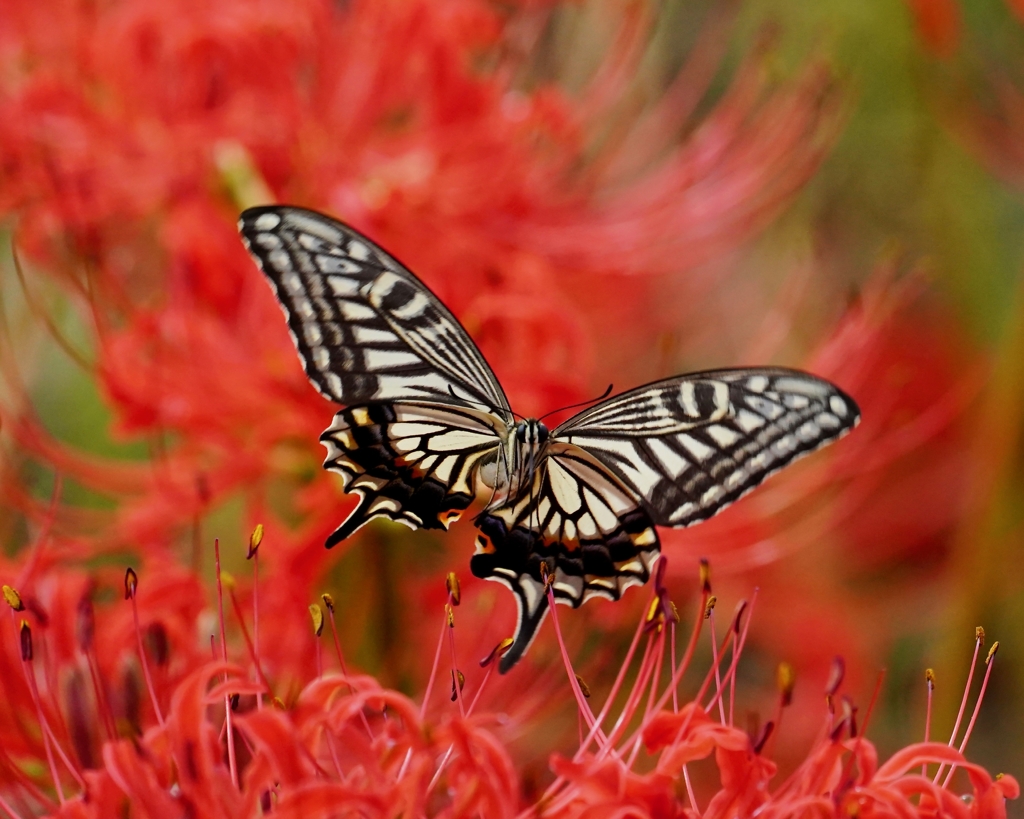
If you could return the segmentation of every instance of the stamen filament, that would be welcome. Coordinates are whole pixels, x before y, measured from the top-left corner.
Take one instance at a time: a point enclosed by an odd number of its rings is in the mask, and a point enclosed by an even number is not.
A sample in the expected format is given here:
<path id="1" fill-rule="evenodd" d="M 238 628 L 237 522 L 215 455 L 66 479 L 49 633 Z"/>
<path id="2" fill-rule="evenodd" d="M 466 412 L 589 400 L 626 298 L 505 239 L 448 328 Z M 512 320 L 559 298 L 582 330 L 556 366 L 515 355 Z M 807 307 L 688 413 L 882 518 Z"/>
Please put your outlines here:
<path id="1" fill-rule="evenodd" d="M 156 695 L 143 642 L 136 597 L 137 591 L 137 576 L 133 569 L 129 567 L 126 572 L 125 583 L 126 595 L 131 601 L 135 631 L 140 661 L 148 691 L 157 719 L 158 724 L 162 729 L 164 726 L 164 719 Z"/>
<path id="2" fill-rule="evenodd" d="M 448 627 L 447 607 L 451 605 L 452 600 L 450 592 L 446 604 L 446 609 L 439 638 L 435 651 L 434 659 L 431 671 L 420 708 L 420 718 L 422 719 L 426 712 L 436 677 L 439 665 L 441 652 L 443 647 Z"/>
<path id="3" fill-rule="evenodd" d="M 21 819 L 20 815 L 15 810 L 3 797 L 0 793 L 0 807 L 9 815 L 10 819 Z"/>
<path id="4" fill-rule="evenodd" d="M 462 687 L 459 683 L 459 671 L 457 665 L 454 635 L 454 617 L 452 609 L 449 604 L 447 608 L 448 622 L 448 639 L 451 663 L 451 668 L 455 697 L 457 701 L 461 717 L 465 718 L 466 714 L 462 694 Z"/>
<path id="5" fill-rule="evenodd" d="M 687 765 L 682 765 L 682 773 L 686 790 L 687 797 L 693 810 L 700 814 L 700 812 L 697 807 L 697 802 L 695 794 L 693 790 L 692 783 L 689 774 Z"/>
<path id="6" fill-rule="evenodd" d="M 963 754 L 976 722 L 994 664 L 995 654 L 998 648 L 999 642 L 994 642 L 986 660 L 986 670 L 978 696 L 969 722 L 962 741 L 958 748 L 959 753 Z M 944 789 L 948 786 L 957 767 L 954 763 L 950 768 L 942 784 Z"/>
<path id="7" fill-rule="evenodd" d="M 652 708 L 661 676 L 665 651 L 664 628 L 657 635 L 656 641 L 655 656 L 653 672 L 650 676 L 650 685 L 648 689 L 648 696 L 643 718 L 645 721 L 652 716 Z M 627 762 L 627 767 L 632 767 L 640 750 L 642 742 L 642 735 L 638 735 L 632 746 Z"/>
<path id="8" fill-rule="evenodd" d="M 329 618 L 331 625 L 332 638 L 340 668 L 346 679 L 349 675 L 341 646 L 336 624 L 333 604 L 327 605 Z"/>
<path id="9" fill-rule="evenodd" d="M 116 731 L 110 706 L 100 678 L 98 665 L 94 653 L 91 649 L 85 653 L 86 661 L 97 702 L 97 707 L 109 741 L 116 740 Z"/>
<path id="10" fill-rule="evenodd" d="M 494 663 L 490 663 L 487 667 L 485 674 L 478 688 L 463 717 L 467 717 L 472 714 L 479 700 L 483 690 L 493 671 Z M 437 784 L 454 750 L 454 744 L 448 746 L 448 748 L 429 784 L 427 788 L 428 795 Z"/>
<path id="11" fill-rule="evenodd" d="M 215 571 L 217 587 L 219 628 L 220 632 L 221 659 L 227 665 L 227 652 L 221 566 L 219 543 L 219 538 L 215 538 Z M 230 699 L 230 695 L 226 693 L 224 698 L 225 710 L 225 723 L 230 777 L 233 785 L 238 788 L 239 784 L 234 741 L 234 733 L 232 727 L 232 713 Z M 224 682 L 228 682 L 228 676 L 225 670 L 224 677 Z"/>
<path id="12" fill-rule="evenodd" d="M 328 611 L 333 642 L 342 673 L 346 678 L 346 683 L 351 693 L 355 693 L 355 689 L 349 680 L 349 673 L 344 658 L 337 629 L 334 612 L 334 605 L 333 600 L 329 594 L 323 594 L 322 598 Z M 373 733 L 364 711 L 360 711 L 360 717 L 368 736 L 373 738 Z"/>
<path id="13" fill-rule="evenodd" d="M 51 775 L 60 805 L 64 806 L 66 801 L 62 786 L 58 775 L 51 745 L 52 733 L 43 711 L 29 661 L 22 657 L 22 665 L 24 674 L 42 731 L 42 739 Z M 55 737 L 52 742 L 56 744 Z"/>
<path id="14" fill-rule="evenodd" d="M 861 726 L 857 731 L 855 740 L 848 757 L 844 765 L 842 774 L 840 778 L 840 788 L 845 789 L 851 785 L 850 777 L 854 761 L 858 759 L 858 752 L 861 746 L 875 706 L 880 694 L 886 671 L 882 668 L 877 677 L 875 687 Z M 851 731 L 853 731 L 853 721 L 851 720 Z"/>
<path id="15" fill-rule="evenodd" d="M 424 717 L 426 712 L 439 667 L 440 657 L 448 627 L 448 616 L 447 612 L 453 601 L 451 591 L 449 590 L 445 606 L 445 614 L 441 630 L 435 651 L 433 663 L 419 711 L 420 720 Z M 401 781 L 412 759 L 413 750 L 409 747 L 396 778 Z"/>
<path id="16" fill-rule="evenodd" d="M 717 640 L 715 626 L 715 609 L 711 608 L 708 615 L 712 654 L 712 663 L 715 670 L 715 679 L 718 690 L 721 691 L 722 683 L 717 652 Z M 719 707 L 719 716 L 721 724 L 726 724 L 726 718 L 724 706 L 724 698 L 720 698 L 718 703 Z"/>
<path id="17" fill-rule="evenodd" d="M 984 632 L 979 626 L 976 630 L 975 647 L 958 714 L 947 745 L 953 747 L 965 710 L 981 646 L 984 641 Z M 932 780 L 933 784 L 937 784 L 945 769 L 945 764 L 940 764 L 937 771 Z"/>
<path id="18" fill-rule="evenodd" d="M 259 625 L 259 552 L 258 547 L 253 553 L 253 634 L 251 647 L 244 626 L 244 622 L 240 614 L 238 618 L 242 626 L 246 641 L 254 658 L 254 664 L 261 680 L 267 688 L 269 694 L 270 688 L 263 673 L 258 660 L 260 656 Z M 258 692 L 257 697 L 257 710 L 263 710 L 263 692 Z"/>
<path id="19" fill-rule="evenodd" d="M 600 759 L 609 754 L 618 756 L 614 746 L 621 737 L 626 725 L 635 712 L 637 703 L 641 696 L 650 676 L 651 666 L 649 661 L 654 645 L 654 636 L 649 636 L 645 650 L 639 666 L 638 677 L 610 732 L 595 753 L 595 758 Z"/>
<path id="20" fill-rule="evenodd" d="M 645 623 L 642 618 L 639 622 L 618 673 L 608 694 L 600 712 L 595 720 L 595 724 L 581 744 L 573 758 L 577 762 L 581 760 L 591 742 L 594 740 L 614 701 L 629 669 L 644 630 Z"/>
<path id="21" fill-rule="evenodd" d="M 926 670 L 927 702 L 926 707 L 926 718 L 924 730 L 924 737 L 923 741 L 927 744 L 930 740 L 931 724 L 935 679 L 933 670 L 930 668 Z M 922 764 L 921 776 L 927 776 L 927 769 L 928 765 L 927 762 Z"/>
<path id="22" fill-rule="evenodd" d="M 259 680 L 265 689 L 265 693 L 270 693 L 271 687 L 262 669 L 259 659 L 258 648 L 254 643 L 255 638 L 251 639 L 234 589 L 229 588 L 229 597 L 251 660 Z M 257 693 L 257 708 L 261 710 L 263 691 Z"/>
<path id="23" fill-rule="evenodd" d="M 46 717 L 42 701 L 33 671 L 31 632 L 27 622 L 23 620 L 19 625 L 14 609 L 12 609 L 12 618 L 15 623 L 21 644 L 21 661 L 24 674 L 42 731 L 42 737 L 51 773 L 61 806 L 65 803 L 64 795 L 53 757 L 53 751 L 55 751 L 81 789 L 85 790 L 85 782 L 77 769 L 62 748 Z"/>
<path id="24" fill-rule="evenodd" d="M 556 610 L 556 605 L 553 588 L 548 584 L 547 594 L 552 623 L 555 631 L 557 641 L 565 669 L 580 712 L 590 728 L 596 727 L 596 723 L 594 715 L 580 687 L 579 682 L 574 671 L 561 633 Z M 598 727 L 599 736 L 604 739 Z"/>

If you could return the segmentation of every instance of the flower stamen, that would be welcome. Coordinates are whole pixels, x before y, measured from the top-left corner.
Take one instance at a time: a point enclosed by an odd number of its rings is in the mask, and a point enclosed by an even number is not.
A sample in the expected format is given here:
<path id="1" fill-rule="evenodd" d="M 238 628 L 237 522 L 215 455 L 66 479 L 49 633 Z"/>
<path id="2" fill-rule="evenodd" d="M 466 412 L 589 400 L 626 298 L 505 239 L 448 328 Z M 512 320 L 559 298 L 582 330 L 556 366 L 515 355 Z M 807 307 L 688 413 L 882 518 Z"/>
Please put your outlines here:
<path id="1" fill-rule="evenodd" d="M 462 687 L 464 683 L 464 675 L 458 669 L 457 664 L 454 633 L 454 615 L 452 605 L 446 606 L 448 625 L 448 638 L 453 685 L 452 700 L 457 702 L 461 716 L 464 718 L 466 715 L 462 692 Z M 456 595 L 449 591 L 449 599 L 456 600 Z"/>
<path id="2" fill-rule="evenodd" d="M 973 712 L 958 750 L 961 755 L 963 754 L 979 714 L 980 710 L 994 664 L 994 659 L 999 647 L 999 642 L 995 641 L 989 650 L 985 660 L 986 669 Z M 954 763 L 950 768 L 942 784 L 944 790 L 948 786 L 957 767 Z"/>
<path id="3" fill-rule="evenodd" d="M 923 741 L 926 743 L 930 741 L 930 735 L 933 701 L 933 697 L 935 685 L 935 676 L 933 668 L 927 668 L 925 673 L 927 692 L 926 716 Z M 926 762 L 922 764 L 921 776 L 927 776 L 927 770 L 928 764 Z"/>
<path id="4" fill-rule="evenodd" d="M 568 651 L 563 639 L 559 623 L 552 583 L 553 575 L 548 573 L 545 563 L 542 563 L 542 574 L 546 591 L 551 618 L 564 666 L 580 713 L 590 729 L 597 727 L 599 742 L 606 742 L 607 738 L 603 734 L 586 699 L 583 694 L 572 666 Z"/>
<path id="5" fill-rule="evenodd" d="M 324 617 L 322 609 L 319 605 L 314 603 L 308 606 L 308 610 L 312 620 L 314 636 L 317 678 L 322 680 L 323 674 L 323 670 L 322 653 L 320 639 L 324 625 Z"/>
<path id="6" fill-rule="evenodd" d="M 117 737 L 113 716 L 102 683 L 93 645 L 95 632 L 95 617 L 90 588 L 84 592 L 78 603 L 76 629 L 79 649 L 85 658 L 89 671 L 97 706 L 108 740 L 113 740 Z"/>
<path id="7" fill-rule="evenodd" d="M 980 626 L 975 628 L 975 644 L 974 651 L 958 714 L 947 745 L 953 747 L 966 707 L 980 649 L 984 645 L 985 637 L 984 629 Z M 937 784 L 945 769 L 945 764 L 940 764 L 938 769 L 932 780 L 933 784 Z"/>
<path id="8" fill-rule="evenodd" d="M 595 725 L 581 744 L 574 756 L 573 760 L 578 762 L 586 752 L 590 744 L 598 734 L 599 727 L 604 721 L 619 691 L 634 657 L 642 634 L 645 633 L 645 622 L 642 618 L 637 627 L 615 680 L 595 721 Z M 662 556 L 659 560 L 659 564 L 665 562 L 666 558 Z"/>
<path id="9" fill-rule="evenodd" d="M 215 572 L 217 588 L 218 606 L 218 615 L 220 635 L 221 659 L 226 665 L 228 661 L 227 655 L 226 634 L 223 600 L 223 590 L 219 542 L 219 538 L 215 538 L 214 542 L 215 560 Z M 239 784 L 232 724 L 232 713 L 230 695 L 225 694 L 225 723 L 230 777 L 232 783 L 237 789 Z M 228 681 L 227 670 L 224 674 L 224 683 Z M 147 683 L 150 678 L 147 671 Z"/>
<path id="10" fill-rule="evenodd" d="M 254 622 L 254 634 L 251 638 L 245 623 L 241 607 L 233 587 L 229 587 L 228 592 L 231 603 L 245 643 L 248 654 L 258 678 L 265 690 L 257 691 L 257 709 L 262 710 L 262 700 L 264 693 L 269 694 L 272 689 L 262 669 L 258 651 L 258 645 L 254 643 L 256 638 Z"/>
<path id="11" fill-rule="evenodd" d="M 717 597 L 713 596 L 708 601 L 705 617 L 708 621 L 712 653 L 712 663 L 715 670 L 715 680 L 717 688 L 720 694 L 722 688 L 722 684 L 719 660 L 717 652 L 717 639 L 715 627 L 715 617 L 714 612 L 717 601 Z M 721 724 L 727 724 L 725 712 L 724 699 L 720 697 L 718 703 L 719 717 Z"/>
<path id="12" fill-rule="evenodd" d="M 128 567 L 126 571 L 124 583 L 125 591 L 125 599 L 131 600 L 134 624 L 140 660 L 149 695 L 157 718 L 158 725 L 162 728 L 164 727 L 164 718 L 157 699 L 145 651 L 140 624 L 136 597 L 138 584 L 138 576 L 132 568 Z"/>
<path id="13" fill-rule="evenodd" d="M 249 547 L 246 559 L 253 561 L 253 636 L 251 646 L 246 632 L 246 641 L 254 658 L 254 664 L 262 681 L 266 684 L 258 659 L 260 655 L 259 630 L 259 550 L 264 534 L 264 528 L 262 523 L 258 523 L 250 536 Z M 257 692 L 257 710 L 261 710 L 263 706 L 263 692 Z M 244 630 L 244 623 L 240 615 L 238 618 Z M 266 690 L 270 690 L 268 685 Z"/>
<path id="14" fill-rule="evenodd" d="M 53 755 L 54 747 L 64 757 L 56 738 L 53 734 L 44 713 L 32 669 L 33 651 L 31 629 L 26 619 L 17 621 L 12 605 L 12 617 L 15 621 L 19 642 L 19 650 L 24 674 L 42 731 L 42 739 L 51 775 L 60 805 L 63 806 L 66 802 Z M 76 773 L 65 757 L 65 763 L 78 778 Z"/>

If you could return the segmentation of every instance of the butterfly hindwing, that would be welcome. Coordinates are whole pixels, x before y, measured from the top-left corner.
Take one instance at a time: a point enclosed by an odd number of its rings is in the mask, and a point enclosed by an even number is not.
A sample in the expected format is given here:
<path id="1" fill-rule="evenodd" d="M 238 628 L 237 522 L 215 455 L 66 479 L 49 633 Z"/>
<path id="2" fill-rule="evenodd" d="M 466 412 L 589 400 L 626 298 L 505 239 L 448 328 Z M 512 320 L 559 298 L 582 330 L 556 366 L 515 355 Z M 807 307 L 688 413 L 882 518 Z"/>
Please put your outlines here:
<path id="1" fill-rule="evenodd" d="M 572 418 L 554 432 L 553 438 L 574 443 L 597 457 L 634 490 L 658 526 L 686 527 L 711 517 L 760 484 L 764 479 L 793 461 L 848 433 L 861 417 L 855 402 L 830 383 L 807 373 L 780 368 L 759 368 L 705 372 L 669 379 L 615 397 Z"/>
<path id="2" fill-rule="evenodd" d="M 329 451 L 324 467 L 343 475 L 345 489 L 361 497 L 357 507 L 327 541 L 328 548 L 341 541 L 374 517 L 382 516 L 415 528 L 447 528 L 471 503 L 475 495 L 475 474 L 481 464 L 497 457 L 500 440 L 492 415 L 455 406 L 395 403 L 358 406 L 341 410 L 320 438 Z"/>
<path id="3" fill-rule="evenodd" d="M 605 466 L 580 448 L 566 444 L 553 444 L 528 489 L 499 508 L 485 510 L 475 521 L 480 531 L 470 569 L 476 576 L 501 582 L 514 592 L 519 610 L 513 644 L 502 659 L 501 670 L 506 671 L 521 657 L 532 641 L 549 608 L 544 579 L 549 578 L 555 601 L 577 607 L 595 595 L 617 600 L 627 587 L 645 583 L 659 554 L 659 541 L 651 518 L 629 490 Z"/>
<path id="4" fill-rule="evenodd" d="M 285 313 L 294 341 L 309 379 L 326 397 L 345 405 L 390 401 L 433 401 L 491 408 L 508 421 L 511 417 L 506 397 L 478 349 L 452 314 L 413 274 L 370 240 L 337 221 L 317 213 L 294 207 L 277 206 L 248 209 L 240 217 L 240 230 L 247 247 L 267 277 Z"/>

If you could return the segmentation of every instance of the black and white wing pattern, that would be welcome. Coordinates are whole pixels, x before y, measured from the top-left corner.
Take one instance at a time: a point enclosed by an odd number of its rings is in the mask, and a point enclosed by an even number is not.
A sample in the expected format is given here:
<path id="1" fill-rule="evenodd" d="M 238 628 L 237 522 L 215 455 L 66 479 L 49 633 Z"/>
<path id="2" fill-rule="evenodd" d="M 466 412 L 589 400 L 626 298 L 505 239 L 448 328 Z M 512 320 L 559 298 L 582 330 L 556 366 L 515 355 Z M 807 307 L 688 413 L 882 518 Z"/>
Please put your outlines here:
<path id="1" fill-rule="evenodd" d="M 320 439 L 329 452 L 323 466 L 342 475 L 345 490 L 359 495 L 360 503 L 325 543 L 330 549 L 374 517 L 384 516 L 413 528 L 447 528 L 460 517 L 476 496 L 476 474 L 482 465 L 496 461 L 503 429 L 494 415 L 457 406 L 397 403 L 364 405 L 341 410 Z"/>
<path id="2" fill-rule="evenodd" d="M 498 669 L 503 673 L 513 666 L 528 649 L 550 606 L 544 585 L 549 581 L 555 601 L 576 607 L 595 596 L 618 600 L 627 588 L 647 582 L 661 547 L 652 519 L 633 491 L 597 459 L 578 446 L 552 442 L 540 467 L 534 472 L 531 485 L 502 505 L 484 510 L 475 520 L 480 532 L 470 564 L 473 575 L 505 584 L 515 595 L 518 608 L 517 626 L 511 647 L 502 658 Z"/>
<path id="3" fill-rule="evenodd" d="M 309 379 L 327 398 L 344 405 L 392 401 L 428 401 L 488 408 L 508 423 L 513 419 L 503 390 L 474 343 L 448 309 L 411 272 L 367 238 L 343 224 L 318 213 L 296 207 L 274 206 L 248 209 L 241 214 L 239 227 L 244 243 L 269 280 L 286 317 L 295 344 Z"/>
<path id="4" fill-rule="evenodd" d="M 646 583 L 661 550 L 655 526 L 687 527 L 713 516 L 792 461 L 846 434 L 861 417 L 855 402 L 829 382 L 803 372 L 772 367 L 710 371 L 660 381 L 611 398 L 576 415 L 551 433 L 538 419 L 516 420 L 500 385 L 472 340 L 447 308 L 414 275 L 367 238 L 331 218 L 304 209 L 281 206 L 249 209 L 240 216 L 241 236 L 277 294 L 306 374 L 323 395 L 344 406 L 321 438 L 328 451 L 324 467 L 341 474 L 346 490 L 360 496 L 356 508 L 326 542 L 332 547 L 374 517 L 383 516 L 415 528 L 446 528 L 478 497 L 487 499 L 475 522 L 480 531 L 470 565 L 475 576 L 501 582 L 513 591 L 520 611 L 513 644 L 500 663 L 502 673 L 512 667 L 529 647 L 549 607 L 548 588 L 556 601 L 576 607 L 595 595 L 617 600 L 629 586 Z"/>
<path id="5" fill-rule="evenodd" d="M 501 661 L 505 671 L 524 654 L 547 612 L 546 577 L 556 601 L 577 607 L 595 595 L 617 600 L 628 587 L 646 582 L 661 549 L 655 526 L 685 527 L 713 516 L 789 463 L 844 435 L 860 420 L 857 405 L 833 384 L 806 373 L 779 368 L 756 368 L 699 373 L 663 380 L 612 398 L 575 416 L 551 433 L 542 462 L 529 487 L 500 507 L 485 510 L 476 521 L 481 531 L 470 567 L 476 575 L 504 583 L 516 594 L 520 620 L 512 647 Z"/>
<path id="6" fill-rule="evenodd" d="M 573 444 L 595 456 L 632 490 L 657 526 L 686 527 L 715 515 L 788 464 L 847 434 L 861 419 L 857 403 L 831 383 L 804 372 L 781 368 L 753 368 L 703 372 L 667 379 L 612 398 L 571 418 L 554 431 L 551 439 Z"/>
<path id="7" fill-rule="evenodd" d="M 413 527 L 446 528 L 472 501 L 474 471 L 482 460 L 493 460 L 513 418 L 505 395 L 479 350 L 447 308 L 409 271 L 363 235 L 328 217 L 300 208 L 277 206 L 250 209 L 241 214 L 239 228 L 245 245 L 267 277 L 284 312 L 302 364 L 312 383 L 328 398 L 346 406 L 320 438 L 329 451 L 324 467 L 342 474 L 346 490 L 359 495 L 359 505 L 326 542 L 330 548 L 374 517 L 383 516 Z"/>

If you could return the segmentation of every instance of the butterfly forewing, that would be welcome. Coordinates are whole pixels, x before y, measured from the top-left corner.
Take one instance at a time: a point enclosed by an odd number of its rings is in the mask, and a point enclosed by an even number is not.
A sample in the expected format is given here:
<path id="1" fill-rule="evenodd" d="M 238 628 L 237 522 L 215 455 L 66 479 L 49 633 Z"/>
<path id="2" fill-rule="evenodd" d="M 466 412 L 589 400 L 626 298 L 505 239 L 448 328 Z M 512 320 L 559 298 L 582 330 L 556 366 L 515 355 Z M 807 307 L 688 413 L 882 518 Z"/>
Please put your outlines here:
<path id="1" fill-rule="evenodd" d="M 593 454 L 636 492 L 657 525 L 685 527 L 713 516 L 786 465 L 847 433 L 860 420 L 856 403 L 830 383 L 806 373 L 779 368 L 758 368 L 706 372 L 670 379 L 616 397 L 567 421 L 552 435 L 556 440 L 570 442 Z"/>
<path id="2" fill-rule="evenodd" d="M 490 408 L 508 422 L 512 418 L 502 389 L 473 342 L 452 314 L 415 276 L 370 240 L 333 219 L 297 207 L 250 208 L 241 215 L 240 230 L 244 241 L 272 285 L 284 312 L 308 377 L 326 397 L 348 406 L 370 402 L 427 400 Z"/>
<path id="3" fill-rule="evenodd" d="M 563 437 L 571 431 L 584 429 L 589 433 L 614 436 L 639 437 L 659 436 L 677 433 L 718 420 L 729 413 L 731 399 L 728 382 L 716 377 L 717 373 L 709 373 L 704 375 L 698 374 L 663 380 L 608 399 L 574 416 L 556 430 L 555 437 Z"/>

